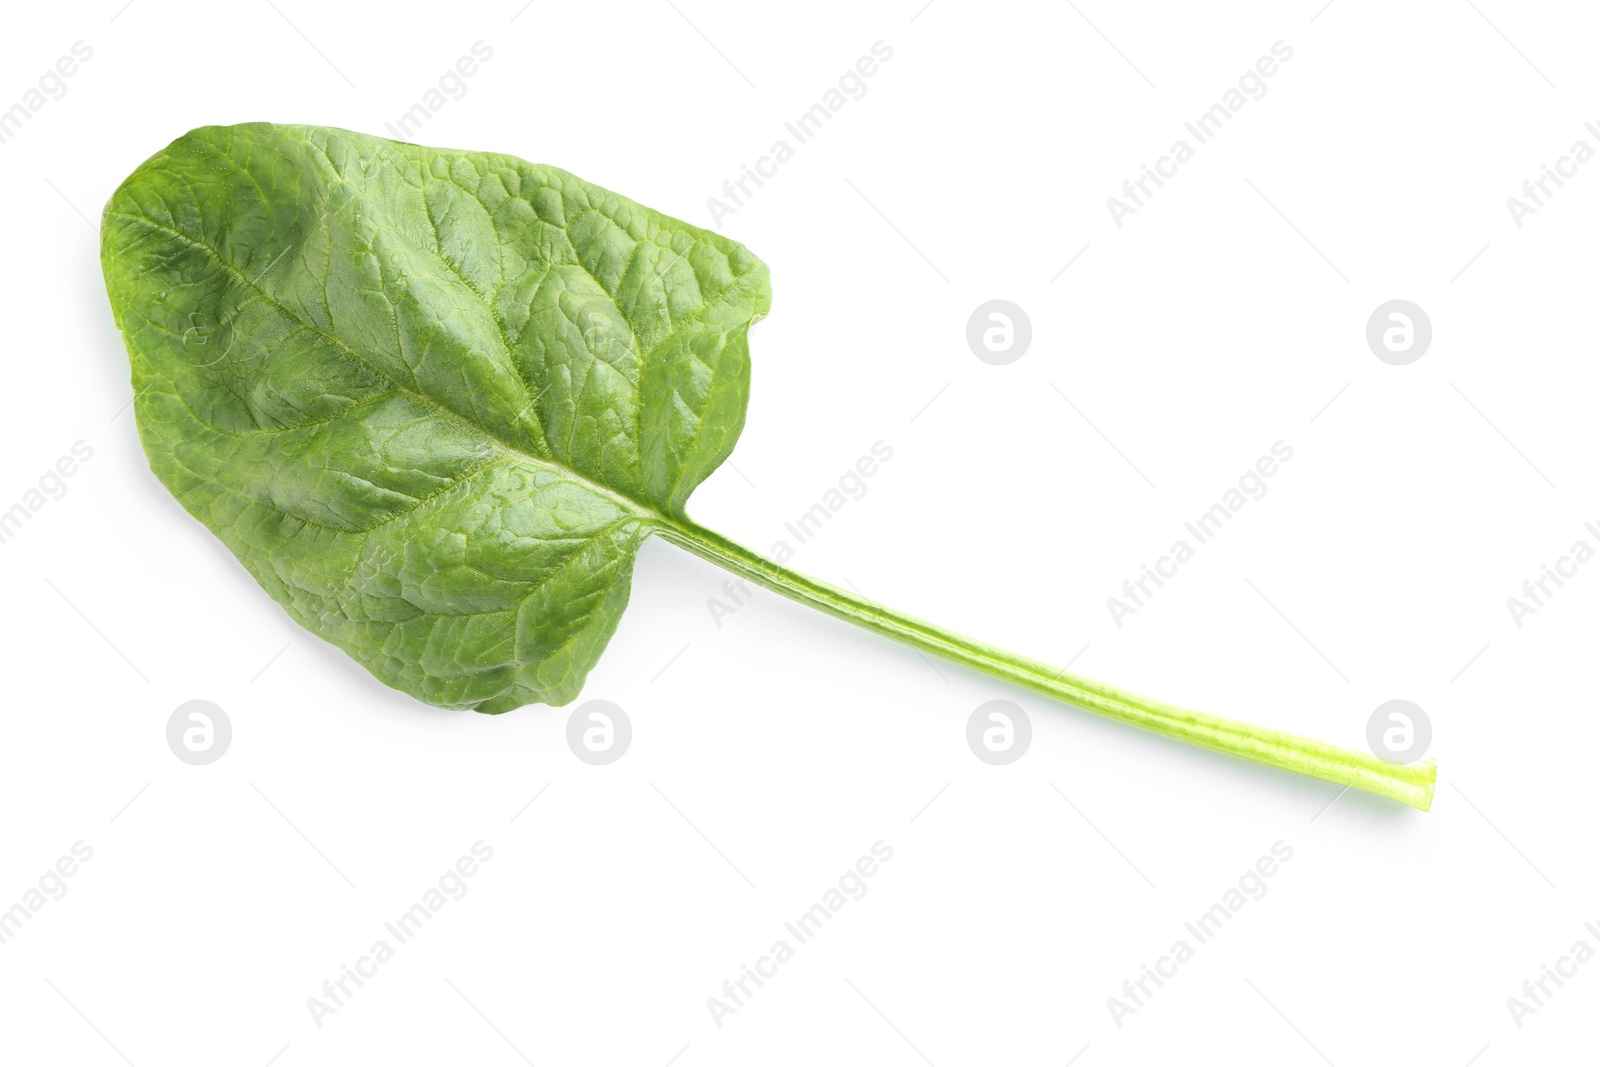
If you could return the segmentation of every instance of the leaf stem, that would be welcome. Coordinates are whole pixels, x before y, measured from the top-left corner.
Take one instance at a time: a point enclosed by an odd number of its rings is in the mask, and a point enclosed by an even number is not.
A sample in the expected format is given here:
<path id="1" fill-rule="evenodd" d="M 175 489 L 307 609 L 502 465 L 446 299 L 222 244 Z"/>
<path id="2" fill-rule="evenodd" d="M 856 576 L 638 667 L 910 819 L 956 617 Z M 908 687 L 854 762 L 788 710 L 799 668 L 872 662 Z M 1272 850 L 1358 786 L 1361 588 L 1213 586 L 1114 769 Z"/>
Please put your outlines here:
<path id="1" fill-rule="evenodd" d="M 1434 794 L 1435 766 L 1432 759 L 1409 765 L 1392 763 L 1369 754 L 1153 701 L 982 643 L 896 611 L 790 569 L 687 519 L 674 519 L 661 529 L 662 536 L 688 551 L 758 585 L 879 634 L 1099 714 L 1213 750 L 1387 797 L 1426 811 Z"/>

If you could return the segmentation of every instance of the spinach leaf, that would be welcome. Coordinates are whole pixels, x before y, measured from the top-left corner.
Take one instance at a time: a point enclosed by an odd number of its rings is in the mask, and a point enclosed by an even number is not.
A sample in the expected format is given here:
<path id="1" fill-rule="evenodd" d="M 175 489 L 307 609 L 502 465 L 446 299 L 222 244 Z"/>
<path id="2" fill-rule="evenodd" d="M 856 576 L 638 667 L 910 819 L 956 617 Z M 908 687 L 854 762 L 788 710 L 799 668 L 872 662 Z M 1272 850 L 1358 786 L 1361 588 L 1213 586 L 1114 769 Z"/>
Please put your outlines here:
<path id="1" fill-rule="evenodd" d="M 102 263 L 111 302 L 131 359 L 138 429 L 153 470 L 189 512 L 210 528 L 300 624 L 346 651 L 382 681 L 432 705 L 492 712 L 574 699 L 625 609 L 636 548 L 652 532 L 773 590 L 872 630 L 1080 706 L 1221 751 L 1380 793 L 1426 809 L 1434 788 L 1432 762 L 1413 767 L 1149 701 L 956 635 L 792 571 L 690 521 L 683 508 L 692 490 L 729 455 L 743 426 L 749 390 L 748 330 L 771 305 L 767 267 L 737 242 L 668 217 L 558 169 L 499 154 L 425 148 L 329 128 L 256 123 L 192 130 L 139 167 L 110 198 L 102 224 Z"/>
<path id="2" fill-rule="evenodd" d="M 385 682 L 432 704 L 500 712 L 534 701 L 565 703 L 577 694 L 624 610 L 636 547 L 728 455 L 742 427 L 750 377 L 746 331 L 770 306 L 766 265 L 735 242 L 676 221 L 558 170 L 491 153 L 435 151 L 330 129 L 254 124 L 192 131 L 144 164 L 116 192 L 105 210 L 102 263 L 131 358 L 140 436 L 157 475 L 302 625 L 344 649 Z"/>

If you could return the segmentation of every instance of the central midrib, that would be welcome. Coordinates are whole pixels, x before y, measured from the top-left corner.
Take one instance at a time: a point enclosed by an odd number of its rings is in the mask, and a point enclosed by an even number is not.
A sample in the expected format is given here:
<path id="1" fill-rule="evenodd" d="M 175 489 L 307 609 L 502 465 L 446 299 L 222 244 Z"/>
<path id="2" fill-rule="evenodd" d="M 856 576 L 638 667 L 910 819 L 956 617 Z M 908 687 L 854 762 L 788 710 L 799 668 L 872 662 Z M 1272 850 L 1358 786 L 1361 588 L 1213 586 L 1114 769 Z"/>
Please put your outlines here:
<path id="1" fill-rule="evenodd" d="M 671 526 L 679 525 L 657 509 L 622 492 L 608 487 L 561 463 L 535 456 L 509 443 L 490 430 L 472 421 L 428 395 L 408 388 L 374 365 L 335 336 L 326 333 L 304 319 L 274 297 L 208 244 L 178 230 L 143 217 L 123 212 L 107 211 L 106 216 L 125 219 L 166 234 L 204 253 L 222 268 L 296 325 L 322 339 L 346 357 L 356 363 L 400 394 L 433 413 L 485 438 L 517 461 L 554 473 L 608 499 L 646 521 Z"/>

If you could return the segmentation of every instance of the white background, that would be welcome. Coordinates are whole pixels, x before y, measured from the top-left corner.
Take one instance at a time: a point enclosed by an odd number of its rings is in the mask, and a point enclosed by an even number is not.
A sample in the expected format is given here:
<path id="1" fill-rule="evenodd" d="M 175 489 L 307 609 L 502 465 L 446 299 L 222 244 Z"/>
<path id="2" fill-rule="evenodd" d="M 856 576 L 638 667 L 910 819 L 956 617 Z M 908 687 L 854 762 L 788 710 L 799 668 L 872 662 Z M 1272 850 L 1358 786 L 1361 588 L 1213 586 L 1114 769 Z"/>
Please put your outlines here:
<path id="1" fill-rule="evenodd" d="M 1516 228 L 1505 202 L 1600 119 L 1595 13 L 1578 4 L 1474 2 L 1153 5 L 906 2 L 769 5 L 700 0 L 622 4 L 110 1 L 16 7 L 0 40 L 0 107 L 11 106 L 79 39 L 94 55 L 0 152 L 7 343 L 0 510 L 81 439 L 95 454 L 0 552 L 7 640 L 0 909 L 15 903 L 79 839 L 94 855 L 0 952 L 0 1060 L 88 1064 L 962 1064 L 1505 1064 L 1592 1059 L 1600 961 L 1586 965 L 1518 1028 L 1505 1003 L 1600 921 L 1593 796 L 1597 566 L 1586 568 L 1518 629 L 1505 602 L 1600 519 L 1594 460 L 1597 161 Z M 581 764 L 564 743 L 567 709 L 456 715 L 413 704 L 295 625 L 149 474 L 129 413 L 128 367 L 100 281 L 94 220 L 115 185 L 141 161 L 191 126 L 265 119 L 382 132 L 480 39 L 494 55 L 414 140 L 549 162 L 702 226 L 707 202 L 880 39 L 894 58 L 721 229 L 771 264 L 774 310 L 753 333 L 754 393 L 740 446 L 691 503 L 696 519 L 764 551 L 879 439 L 895 456 L 792 562 L 904 610 L 1151 696 L 1360 748 L 1376 705 L 1406 697 L 1431 716 L 1441 784 L 1431 815 L 1246 764 L 1139 733 L 921 656 L 764 593 L 717 626 L 706 606 L 725 576 L 663 543 L 641 552 L 630 610 L 581 698 L 615 700 L 632 716 L 633 748 L 608 768 Z M 1104 603 L 1279 439 L 1295 458 L 1150 604 L 1118 629 Z M 719 1029 L 705 1005 L 878 839 L 895 855 L 827 928 Z M 456 900 L 319 1029 L 305 1005 L 480 838 L 495 852 Z M 1281 39 L 1294 58 L 1120 230 L 1105 203 Z M 1120 1028 L 1106 1005 L 1280 839 L 1295 853 L 1228 926 Z M 980 363 L 963 339 L 968 314 L 991 297 L 1015 301 L 1032 317 L 1032 347 L 1009 367 Z M 1380 363 L 1363 338 L 1372 309 L 1395 297 L 1418 302 L 1433 320 L 1433 346 L 1409 367 Z M 219 763 L 192 768 L 166 748 L 167 716 L 195 697 L 226 708 L 235 737 Z M 1032 749 L 1003 769 L 976 760 L 963 735 L 973 708 L 1000 697 L 1032 716 Z"/>

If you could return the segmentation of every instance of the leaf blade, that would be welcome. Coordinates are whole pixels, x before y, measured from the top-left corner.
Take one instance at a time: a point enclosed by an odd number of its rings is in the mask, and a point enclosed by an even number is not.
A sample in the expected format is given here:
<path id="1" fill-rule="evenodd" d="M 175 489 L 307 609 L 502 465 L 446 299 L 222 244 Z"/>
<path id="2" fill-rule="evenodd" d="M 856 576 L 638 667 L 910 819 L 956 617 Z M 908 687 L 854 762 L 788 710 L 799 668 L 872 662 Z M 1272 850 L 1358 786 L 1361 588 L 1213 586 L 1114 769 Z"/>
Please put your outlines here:
<path id="1" fill-rule="evenodd" d="M 690 491 L 728 455 L 742 426 L 748 391 L 747 329 L 771 304 L 765 266 L 735 242 L 666 217 L 559 170 L 499 155 L 427 149 L 330 129 L 250 124 L 193 130 L 139 168 L 112 197 L 104 215 L 102 256 L 109 294 L 132 361 L 139 431 L 154 472 L 300 623 L 344 649 L 384 682 L 435 705 L 502 711 L 532 701 L 562 704 L 575 696 L 621 618 L 638 543 L 681 511 Z"/>

